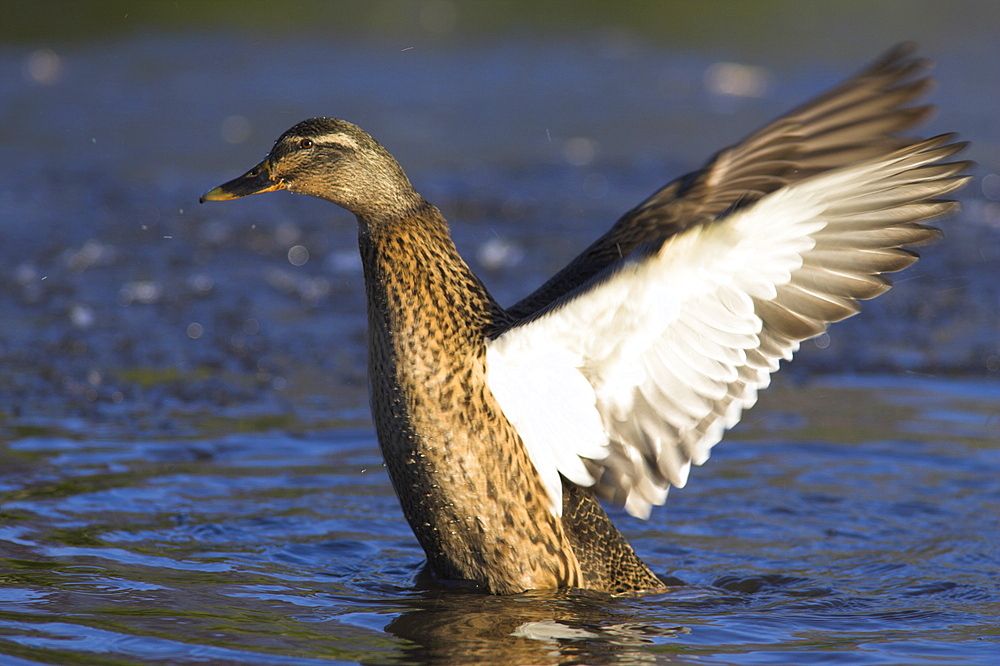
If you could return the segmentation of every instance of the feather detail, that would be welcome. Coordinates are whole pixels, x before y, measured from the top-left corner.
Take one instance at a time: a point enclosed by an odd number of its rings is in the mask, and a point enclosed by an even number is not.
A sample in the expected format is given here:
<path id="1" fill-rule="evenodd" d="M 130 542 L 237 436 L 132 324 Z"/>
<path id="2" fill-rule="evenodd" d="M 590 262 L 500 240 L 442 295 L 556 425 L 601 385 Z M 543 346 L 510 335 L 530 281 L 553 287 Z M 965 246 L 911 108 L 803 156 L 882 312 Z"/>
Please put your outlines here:
<path id="1" fill-rule="evenodd" d="M 592 486 L 634 515 L 646 517 L 652 505 L 664 502 L 669 486 L 684 486 L 692 464 L 703 464 L 726 428 L 731 428 L 769 382 L 769 375 L 796 352 L 801 341 L 822 333 L 829 324 L 859 311 L 858 300 L 877 296 L 892 285 L 884 273 L 901 270 L 917 259 L 915 254 L 900 247 L 927 242 L 937 231 L 921 224 L 949 212 L 954 204 L 936 199 L 964 184 L 964 163 L 941 163 L 962 147 L 943 135 L 782 187 L 749 206 L 667 238 L 657 249 L 646 245 L 528 319 L 515 325 L 487 343 L 487 380 L 507 418 L 515 425 L 549 492 L 553 512 L 558 514 L 561 498 L 560 475 L 578 484 Z"/>

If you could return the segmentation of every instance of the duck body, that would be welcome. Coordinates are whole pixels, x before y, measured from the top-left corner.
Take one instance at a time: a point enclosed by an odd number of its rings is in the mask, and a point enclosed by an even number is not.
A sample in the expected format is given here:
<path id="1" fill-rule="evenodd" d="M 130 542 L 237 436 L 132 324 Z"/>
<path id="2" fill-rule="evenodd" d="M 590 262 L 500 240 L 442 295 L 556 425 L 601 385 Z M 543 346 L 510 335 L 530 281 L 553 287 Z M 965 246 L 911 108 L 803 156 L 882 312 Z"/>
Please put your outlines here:
<path id="1" fill-rule="evenodd" d="M 486 342 L 490 335 L 513 323 L 458 254 L 439 210 L 424 202 L 400 224 L 360 223 L 359 237 L 369 308 L 369 376 L 371 407 L 383 457 L 408 522 L 427 554 L 432 569 L 441 579 L 471 581 L 495 594 L 569 586 L 615 590 L 660 587 L 660 582 L 636 556 L 589 491 L 566 492 L 561 517 L 548 510 L 548 495 L 517 434 L 487 385 Z M 614 557 L 587 557 L 587 553 L 612 553 Z"/>
<path id="2" fill-rule="evenodd" d="M 852 79 L 716 155 L 702 170 L 670 183 L 620 219 L 612 229 L 533 294 L 506 310 L 495 301 L 458 253 L 441 212 L 418 195 L 395 159 L 363 130 L 341 119 L 319 118 L 303 121 L 281 135 L 266 158 L 245 174 L 206 193 L 201 200 L 224 200 L 280 189 L 321 197 L 356 213 L 367 298 L 370 401 L 381 452 L 404 514 L 439 580 L 464 582 L 498 595 L 571 586 L 615 593 L 657 589 L 664 586 L 613 525 L 598 500 L 599 495 L 641 517 L 664 500 L 669 486 L 684 486 L 691 466 L 705 462 L 710 449 L 753 403 L 781 359 L 789 360 L 801 341 L 824 332 L 827 324 L 858 312 L 857 300 L 876 296 L 891 284 L 882 274 L 907 267 L 917 255 L 901 247 L 931 241 L 937 232 L 922 223 L 949 213 L 955 205 L 938 197 L 963 185 L 966 163 L 943 161 L 963 147 L 944 136 L 920 142 L 893 136 L 926 116 L 930 108 L 906 106 L 929 85 L 927 78 L 912 79 L 924 66 L 900 47 Z"/>

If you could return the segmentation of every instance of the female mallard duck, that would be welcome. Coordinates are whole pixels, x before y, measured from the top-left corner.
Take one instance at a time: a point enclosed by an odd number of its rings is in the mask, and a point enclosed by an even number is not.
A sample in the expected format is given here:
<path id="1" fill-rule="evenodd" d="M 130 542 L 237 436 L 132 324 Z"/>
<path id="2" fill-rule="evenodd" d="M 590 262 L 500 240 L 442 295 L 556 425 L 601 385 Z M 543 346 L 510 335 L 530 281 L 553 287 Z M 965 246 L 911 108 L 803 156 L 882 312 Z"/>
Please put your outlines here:
<path id="1" fill-rule="evenodd" d="M 891 285 L 883 273 L 901 270 L 918 258 L 903 247 L 931 241 L 938 232 L 923 223 L 953 211 L 955 204 L 938 198 L 962 186 L 967 163 L 945 161 L 964 146 L 945 135 L 917 142 L 893 136 L 928 116 L 931 107 L 909 104 L 929 87 L 924 62 L 899 47 L 858 75 L 719 153 L 700 170 L 670 183 L 621 218 L 607 233 L 534 293 L 507 310 L 497 304 L 457 252 L 440 211 L 417 194 L 397 161 L 367 133 L 342 119 L 318 118 L 302 121 L 280 136 L 265 159 L 243 175 L 206 193 L 201 200 L 219 201 L 281 189 L 327 199 L 357 215 L 368 304 L 370 401 L 382 454 L 407 519 L 439 579 L 468 581 L 495 594 L 570 586 L 615 592 L 661 588 L 663 584 L 633 551 L 599 505 L 597 495 L 622 504 L 633 515 L 646 517 L 652 504 L 663 504 L 669 485 L 684 486 L 691 464 L 699 464 L 769 382 L 769 375 L 806 340 L 859 310 L 857 300 L 875 297 Z"/>

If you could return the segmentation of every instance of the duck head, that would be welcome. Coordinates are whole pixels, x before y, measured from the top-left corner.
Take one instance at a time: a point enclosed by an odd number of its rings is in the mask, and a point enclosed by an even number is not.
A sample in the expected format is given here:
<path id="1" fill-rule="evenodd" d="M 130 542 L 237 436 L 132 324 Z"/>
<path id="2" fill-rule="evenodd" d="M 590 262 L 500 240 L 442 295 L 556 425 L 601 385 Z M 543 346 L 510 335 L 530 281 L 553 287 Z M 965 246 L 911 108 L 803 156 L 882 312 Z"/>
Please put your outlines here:
<path id="1" fill-rule="evenodd" d="M 331 118 L 313 118 L 301 122 L 284 132 L 277 140 L 266 158 L 242 175 L 203 194 L 199 201 L 224 201 L 250 195 L 282 189 L 328 200 L 354 213 L 362 220 L 375 221 L 403 216 L 423 201 L 413 188 L 403 170 L 389 152 L 363 130 L 347 121 Z"/>

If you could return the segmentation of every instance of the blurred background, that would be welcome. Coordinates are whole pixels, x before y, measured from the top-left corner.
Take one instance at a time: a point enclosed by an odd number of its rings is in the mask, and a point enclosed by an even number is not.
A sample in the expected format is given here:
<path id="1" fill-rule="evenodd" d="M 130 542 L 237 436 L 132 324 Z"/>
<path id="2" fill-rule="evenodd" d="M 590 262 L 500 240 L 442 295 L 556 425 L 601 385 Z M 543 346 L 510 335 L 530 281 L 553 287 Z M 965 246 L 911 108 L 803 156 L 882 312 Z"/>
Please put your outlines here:
<path id="1" fill-rule="evenodd" d="M 3 664 L 656 663 L 715 664 L 996 663 L 1000 368 L 1000 3 L 920 1 L 431 1 L 0 1 L 0 653 Z M 936 62 L 938 114 L 921 133 L 957 132 L 972 142 L 975 180 L 959 194 L 964 210 L 941 224 L 946 234 L 860 314 L 808 343 L 693 479 L 646 522 L 618 514 L 614 520 L 670 589 L 659 595 L 607 598 L 577 591 L 502 599 L 440 589 L 416 578 L 423 558 L 385 475 L 368 414 L 365 374 L 365 307 L 354 217 L 328 203 L 284 192 L 199 206 L 199 194 L 251 168 L 285 129 L 310 115 L 339 116 L 366 128 L 398 158 L 420 192 L 449 218 L 459 249 L 502 304 L 529 293 L 647 195 L 771 119 L 837 83 L 904 39 Z"/>
<path id="2" fill-rule="evenodd" d="M 924 260 L 897 278 L 898 288 L 803 348 L 786 381 L 830 371 L 999 376 L 1000 227 L 1000 4 L 993 2 L 564 2 L 427 0 L 346 2 L 59 2 L 0 2 L 0 368 L 0 412 L 19 419 L 80 415 L 120 429 L 160 427 L 167 409 L 232 412 L 280 422 L 365 417 L 363 291 L 352 216 L 326 203 L 284 193 L 199 207 L 198 195 L 254 165 L 284 128 L 316 114 L 343 117 L 365 127 L 399 159 L 418 189 L 450 219 L 459 248 L 503 304 L 531 291 L 643 197 L 766 121 L 841 80 L 899 41 L 914 40 L 936 64 L 938 113 L 925 132 L 955 131 L 973 143 L 966 155 L 978 162 L 975 181 L 960 194 L 964 212 L 944 223 L 945 240 L 923 250 Z"/>

